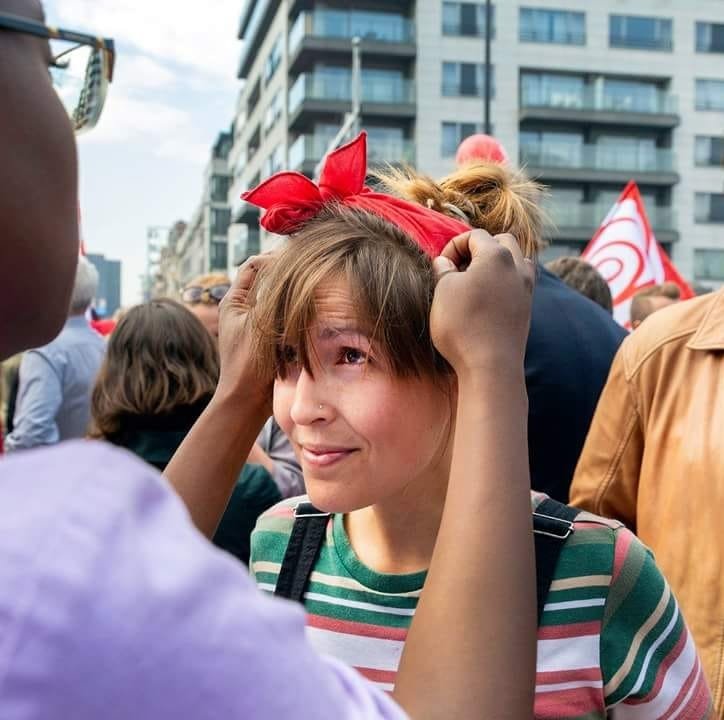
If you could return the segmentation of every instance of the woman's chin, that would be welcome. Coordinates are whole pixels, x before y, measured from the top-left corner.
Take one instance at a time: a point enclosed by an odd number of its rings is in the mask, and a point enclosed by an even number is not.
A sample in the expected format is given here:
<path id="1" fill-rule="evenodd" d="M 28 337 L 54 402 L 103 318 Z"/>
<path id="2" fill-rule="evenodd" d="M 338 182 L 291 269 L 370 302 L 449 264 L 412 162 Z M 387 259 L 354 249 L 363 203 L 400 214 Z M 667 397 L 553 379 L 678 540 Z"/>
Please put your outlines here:
<path id="1" fill-rule="evenodd" d="M 367 499 L 327 487 L 317 485 L 314 481 L 306 481 L 307 494 L 311 503 L 320 511 L 335 514 L 343 514 L 358 510 L 371 504 Z"/>

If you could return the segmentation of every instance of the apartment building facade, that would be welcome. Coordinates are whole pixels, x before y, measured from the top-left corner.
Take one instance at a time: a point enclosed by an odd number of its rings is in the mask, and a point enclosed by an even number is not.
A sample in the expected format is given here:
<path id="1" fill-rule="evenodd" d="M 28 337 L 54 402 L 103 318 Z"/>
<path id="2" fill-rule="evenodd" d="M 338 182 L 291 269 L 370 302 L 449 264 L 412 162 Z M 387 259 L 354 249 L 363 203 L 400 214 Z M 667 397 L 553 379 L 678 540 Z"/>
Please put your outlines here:
<path id="1" fill-rule="evenodd" d="M 233 132 L 221 132 L 214 143 L 204 176 L 202 193 L 200 203 L 175 244 L 175 258 L 167 259 L 168 264 L 175 265 L 176 275 L 180 288 L 196 275 L 216 271 L 226 272 L 229 263 L 228 252 L 228 236 L 231 212 L 228 202 L 231 174 L 229 168 L 229 156 L 232 148 Z"/>
<path id="2" fill-rule="evenodd" d="M 624 0 L 590 3 L 583 0 L 498 1 L 493 6 L 491 96 L 493 131 L 516 161 L 550 187 L 549 210 L 555 226 L 547 256 L 580 253 L 629 178 L 639 183 L 655 233 L 687 278 L 714 286 L 724 281 L 724 4 L 710 0 L 638 0 L 634 11 Z M 455 149 L 463 138 L 483 128 L 485 3 L 438 0 L 400 0 L 343 2 L 307 0 L 249 0 L 242 14 L 239 35 L 243 42 L 238 75 L 245 82 L 239 98 L 232 152 L 230 263 L 275 242 L 258 231 L 258 211 L 239 199 L 239 194 L 283 167 L 311 174 L 351 105 L 352 37 L 362 38 L 362 125 L 370 135 L 370 161 L 407 162 L 436 177 L 452 170 Z"/>

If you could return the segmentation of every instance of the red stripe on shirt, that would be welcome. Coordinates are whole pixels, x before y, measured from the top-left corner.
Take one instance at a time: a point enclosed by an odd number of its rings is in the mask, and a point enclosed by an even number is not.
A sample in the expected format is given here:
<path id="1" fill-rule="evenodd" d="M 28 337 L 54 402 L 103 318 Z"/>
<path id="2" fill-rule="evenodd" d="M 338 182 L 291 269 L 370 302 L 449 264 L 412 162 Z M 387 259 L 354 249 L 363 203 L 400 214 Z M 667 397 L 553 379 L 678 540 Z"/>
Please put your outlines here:
<path id="1" fill-rule="evenodd" d="M 564 719 L 584 717 L 591 714 L 604 712 L 602 693 L 600 688 L 577 688 L 569 690 L 559 690 L 551 692 L 536 692 L 534 711 L 535 717 Z"/>
<path id="2" fill-rule="evenodd" d="M 406 628 L 388 627 L 332 618 L 314 614 L 308 614 L 307 619 L 307 624 L 312 627 L 324 630 L 343 634 L 388 640 L 405 641 L 408 632 Z"/>
<path id="3" fill-rule="evenodd" d="M 568 639 L 574 637 L 580 637 L 600 634 L 601 628 L 601 621 L 590 621 L 588 622 L 576 623 L 555 625 L 542 627 L 538 628 L 538 640 Z"/>

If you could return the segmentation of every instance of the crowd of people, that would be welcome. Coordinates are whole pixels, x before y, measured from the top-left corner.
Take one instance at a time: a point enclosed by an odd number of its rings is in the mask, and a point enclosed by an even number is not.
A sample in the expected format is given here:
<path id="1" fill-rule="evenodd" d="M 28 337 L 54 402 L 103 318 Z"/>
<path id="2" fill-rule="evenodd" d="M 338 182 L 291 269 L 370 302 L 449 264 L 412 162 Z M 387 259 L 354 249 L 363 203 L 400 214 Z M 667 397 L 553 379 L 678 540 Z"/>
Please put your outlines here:
<path id="1" fill-rule="evenodd" d="M 483 157 L 468 149 L 455 172 L 436 180 L 410 169 L 368 173 L 365 133 L 327 156 L 318 183 L 294 173 L 277 173 L 243 196 L 263 211 L 262 226 L 288 238 L 276 252 L 248 258 L 233 280 L 220 273 L 192 278 L 175 298 L 159 298 L 127 309 L 102 338 L 89 316 L 99 277 L 78 250 L 77 185 L 73 130 L 49 80 L 43 11 L 35 0 L 0 0 L 0 84 L 8 100 L 0 116 L 0 216 L 5 240 L 0 245 L 2 416 L 5 455 L 0 460 L 0 718 L 260 717 L 359 718 L 724 718 L 724 537 L 718 511 L 724 504 L 721 429 L 724 425 L 724 290 L 683 302 L 669 285 L 647 287 L 633 299 L 631 334 L 613 320 L 611 290 L 593 267 L 577 257 L 539 263 L 545 219 L 541 186 L 513 167 L 503 151 Z M 22 279 L 42 266 L 42 290 L 28 295 Z M 22 30 L 3 31 L 2 17 L 23 18 Z M 30 218 L 26 206 L 42 197 L 45 213 Z"/>

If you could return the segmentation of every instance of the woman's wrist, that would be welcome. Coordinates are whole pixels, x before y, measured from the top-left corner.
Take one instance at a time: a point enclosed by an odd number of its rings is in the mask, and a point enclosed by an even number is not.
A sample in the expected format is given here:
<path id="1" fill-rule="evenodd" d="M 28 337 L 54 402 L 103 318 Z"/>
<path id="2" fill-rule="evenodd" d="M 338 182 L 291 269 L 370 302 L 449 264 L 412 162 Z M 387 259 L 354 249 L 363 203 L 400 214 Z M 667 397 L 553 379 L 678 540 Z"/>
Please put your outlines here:
<path id="1" fill-rule="evenodd" d="M 261 427 L 271 414 L 271 393 L 256 392 L 250 391 L 249 387 L 239 384 L 230 385 L 220 382 L 207 408 L 208 412 L 227 413 L 235 418 L 234 425 L 238 425 L 241 417 L 250 422 L 258 422 Z"/>

